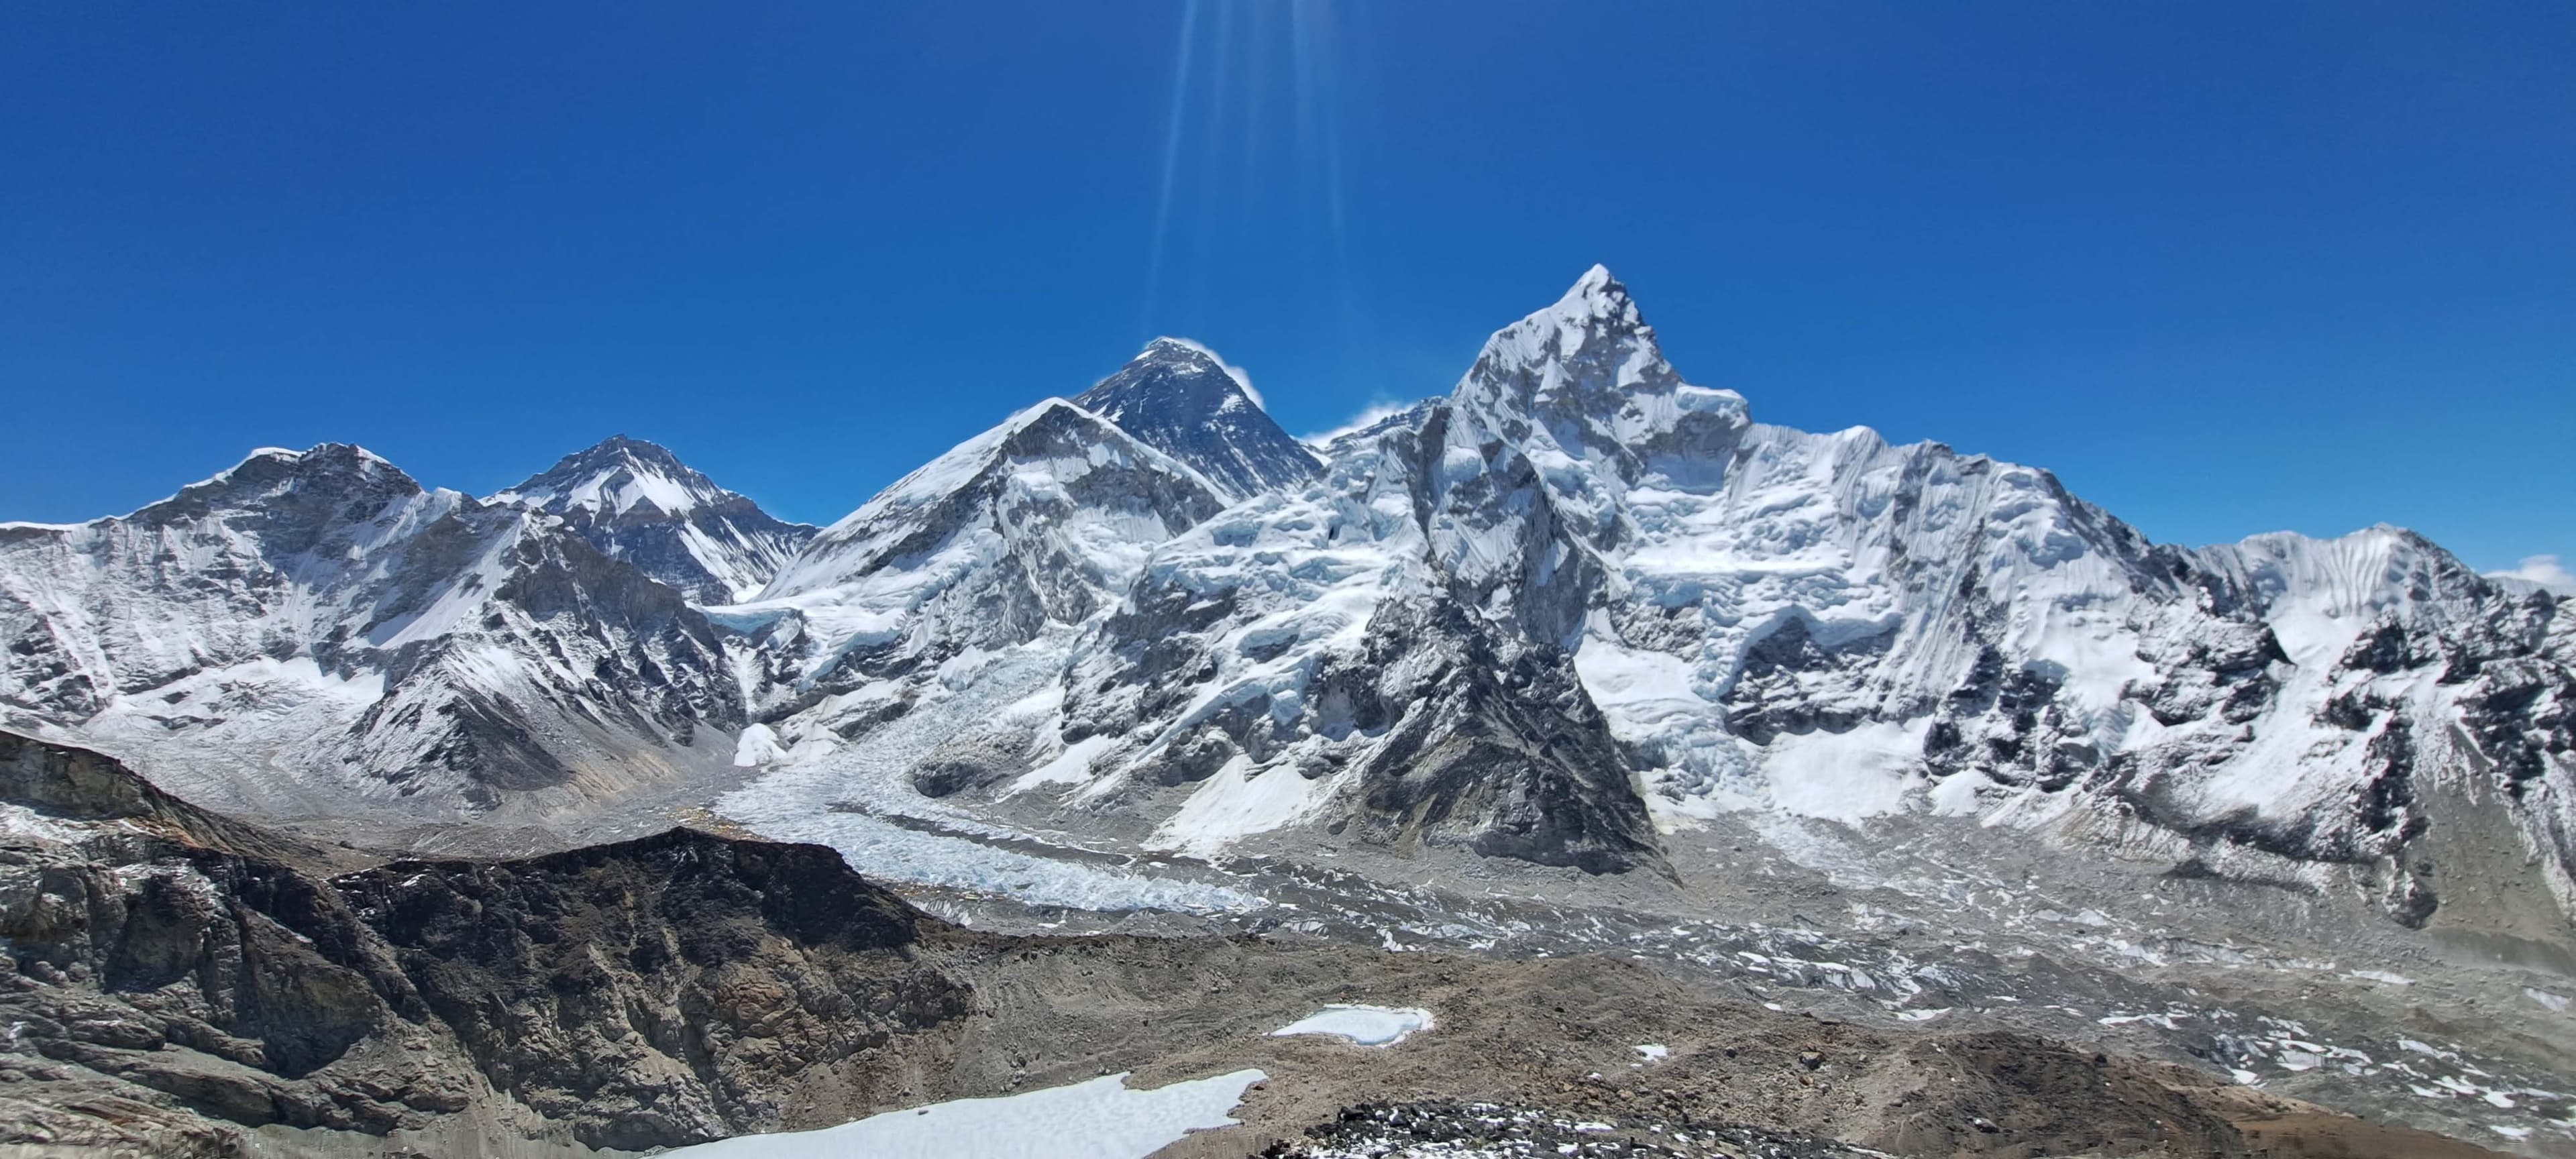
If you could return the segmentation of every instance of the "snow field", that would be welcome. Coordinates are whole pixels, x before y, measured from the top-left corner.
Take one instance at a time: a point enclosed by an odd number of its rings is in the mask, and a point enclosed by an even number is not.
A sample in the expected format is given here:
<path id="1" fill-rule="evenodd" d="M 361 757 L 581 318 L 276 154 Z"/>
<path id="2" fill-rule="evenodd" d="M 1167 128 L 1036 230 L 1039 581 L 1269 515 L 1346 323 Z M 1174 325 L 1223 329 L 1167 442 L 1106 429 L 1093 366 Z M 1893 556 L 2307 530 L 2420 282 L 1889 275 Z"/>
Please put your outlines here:
<path id="1" fill-rule="evenodd" d="M 1193 1132 L 1236 1125 L 1230 1114 L 1247 1088 L 1268 1078 L 1260 1069 L 1246 1069 L 1148 1090 L 1129 1088 L 1125 1071 L 1076 1084 L 993 1098 L 963 1099 L 882 1114 L 821 1130 L 750 1135 L 662 1152 L 665 1159 L 1141 1159 Z"/>

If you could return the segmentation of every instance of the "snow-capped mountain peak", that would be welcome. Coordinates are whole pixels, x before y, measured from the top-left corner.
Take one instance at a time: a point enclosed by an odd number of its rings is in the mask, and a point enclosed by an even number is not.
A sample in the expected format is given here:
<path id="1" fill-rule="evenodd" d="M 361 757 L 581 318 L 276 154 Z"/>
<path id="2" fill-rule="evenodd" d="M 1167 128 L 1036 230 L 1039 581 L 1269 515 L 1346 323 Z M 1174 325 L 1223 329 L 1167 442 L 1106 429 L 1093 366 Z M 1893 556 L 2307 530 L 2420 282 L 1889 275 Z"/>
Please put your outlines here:
<path id="1" fill-rule="evenodd" d="M 492 808 L 517 791 L 549 792 L 555 804 L 672 769 L 701 724 L 738 727 L 741 699 L 712 628 L 669 588 L 605 556 L 556 517 L 423 486 L 384 459 L 353 445 L 325 444 L 302 452 L 263 448 L 225 471 L 127 515 L 74 526 L 0 528 L 0 724 L 29 730 L 72 729 L 110 747 L 134 747 L 157 776 L 233 808 L 331 811 L 337 807 Z"/>
<path id="2" fill-rule="evenodd" d="M 1017 646 L 1057 625 L 1076 625 L 1118 601 L 1153 548 L 1226 506 L 1210 479 L 1099 415 L 1059 399 L 1047 399 L 950 450 L 892 485 L 814 538 L 751 603 L 722 611 L 722 618 L 792 653 L 800 689 L 850 688 L 942 663 L 967 649 Z M 826 704 L 827 716 L 847 706 Z"/>
<path id="3" fill-rule="evenodd" d="M 272 447 L 255 449 L 233 466 L 184 488 L 167 499 L 135 512 L 138 516 L 164 504 L 234 501 L 273 494 L 278 491 L 327 485 L 366 492 L 417 494 L 425 489 L 388 460 L 354 444 L 324 443 L 302 451 Z"/>
<path id="4" fill-rule="evenodd" d="M 722 488 L 659 445 L 620 434 L 560 460 L 552 468 L 490 498 L 487 502 L 518 507 L 559 518 L 606 554 L 627 561 L 703 603 L 729 603 L 759 589 L 816 530 L 773 518 L 746 497 Z"/>
<path id="5" fill-rule="evenodd" d="M 1247 378 L 1201 343 L 1168 337 L 1154 340 L 1128 364 L 1073 400 L 1074 404 L 1113 423 L 1137 439 L 1185 463 L 1213 481 L 1231 499 L 1302 485 L 1315 477 L 1319 469 L 1314 456 L 1267 415 Z"/>
<path id="6" fill-rule="evenodd" d="M 1745 401 L 1734 392 L 1689 386 L 1671 366 L 1629 292 L 1604 266 L 1592 266 L 1558 301 L 1493 334 L 1452 396 L 1464 405 L 1498 417 L 1521 416 L 1558 431 L 1564 449 L 1581 457 L 1584 442 L 1634 444 L 1659 429 L 1671 429 L 1682 412 L 1729 412 L 1741 419 Z M 1570 440 L 1563 436 L 1574 427 L 1592 427 L 1592 435 Z"/>
<path id="7" fill-rule="evenodd" d="M 550 469 L 492 497 L 487 501 L 559 512 L 578 507 L 596 514 L 619 515 L 646 503 L 666 515 L 683 515 L 732 495 L 685 465 L 665 447 L 619 434 L 560 460 Z"/>
<path id="8" fill-rule="evenodd" d="M 2419 536 L 2383 527 L 2328 541 L 2283 534 L 2194 551 L 2151 543 L 2041 470 L 1851 429 L 1821 434 L 1753 423 L 1741 395 L 1686 382 L 1623 284 L 1596 266 L 1557 299 L 1494 333 L 1453 391 L 1308 450 L 1281 431 L 1220 358 L 1191 342 L 1161 339 L 1074 401 L 1044 400 L 914 471 L 825 532 L 780 526 L 651 444 L 613 438 L 484 503 L 421 486 L 354 446 L 264 452 L 133 516 L 67 528 L 0 525 L 0 717 L 164 746 L 173 767 L 257 741 L 303 774 L 382 792 L 498 796 L 626 770 L 630 750 L 682 763 L 699 727 L 745 731 L 731 759 L 861 762 L 960 805 L 1042 793 L 1198 853 L 1315 830 L 1399 849 L 1435 844 L 1603 871 L 1657 865 L 1667 835 L 1747 810 L 1863 826 L 1880 817 L 1928 813 L 2166 860 L 2177 872 L 2359 891 L 2417 925 L 2439 905 L 2484 906 L 2477 883 L 2435 899 L 2433 872 L 2471 883 L 2497 865 L 2550 921 L 2576 910 L 2576 604 L 2479 577 Z M 2515 860 L 2456 859 L 2453 834 L 2516 833 Z"/>

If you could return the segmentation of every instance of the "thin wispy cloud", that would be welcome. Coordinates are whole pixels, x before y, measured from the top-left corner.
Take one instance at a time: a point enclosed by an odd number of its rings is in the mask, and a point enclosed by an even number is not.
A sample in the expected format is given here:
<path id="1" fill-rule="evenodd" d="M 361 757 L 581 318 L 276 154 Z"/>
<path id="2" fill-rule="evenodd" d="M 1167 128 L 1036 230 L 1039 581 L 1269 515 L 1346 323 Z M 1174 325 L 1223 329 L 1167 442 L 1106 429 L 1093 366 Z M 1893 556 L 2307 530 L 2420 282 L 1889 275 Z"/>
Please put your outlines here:
<path id="1" fill-rule="evenodd" d="M 1371 426 L 1414 406 L 1416 402 L 1387 399 L 1381 396 L 1372 399 L 1368 405 L 1346 422 L 1328 430 L 1300 436 L 1302 442 L 1320 445 L 1339 437 Z"/>
<path id="2" fill-rule="evenodd" d="M 2490 578 L 2514 579 L 2532 583 L 2559 595 L 2576 595 L 2576 573 L 2571 573 L 2558 556 L 2553 554 L 2540 554 L 2523 558 L 2514 568 L 2485 573 Z"/>

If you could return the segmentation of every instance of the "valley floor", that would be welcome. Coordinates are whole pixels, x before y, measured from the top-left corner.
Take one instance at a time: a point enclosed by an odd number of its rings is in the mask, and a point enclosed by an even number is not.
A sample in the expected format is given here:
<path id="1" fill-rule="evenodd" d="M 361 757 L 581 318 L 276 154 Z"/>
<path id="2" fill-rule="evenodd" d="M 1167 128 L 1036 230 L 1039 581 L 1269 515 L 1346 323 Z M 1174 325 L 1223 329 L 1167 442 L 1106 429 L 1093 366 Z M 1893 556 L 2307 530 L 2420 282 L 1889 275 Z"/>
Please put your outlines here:
<path id="1" fill-rule="evenodd" d="M 2275 1095 L 2535 1156 L 2576 1154 L 2576 1084 L 2559 1047 L 2576 1036 L 2564 996 L 2576 992 L 2576 967 L 2555 944 L 2453 921 L 2415 932 L 2386 922 L 2357 899 L 2166 875 L 2149 866 L 2066 852 L 2039 841 L 2000 844 L 1968 822 L 1932 817 L 1877 819 L 1868 829 L 1769 814 L 1738 814 L 1667 835 L 1671 874 L 1589 875 L 1437 850 L 1389 851 L 1300 831 L 1292 839 L 1243 841 L 1211 861 L 1103 841 L 1099 815 L 1070 818 L 1032 797 L 975 813 L 905 792 L 897 779 L 793 769 L 724 798 L 761 835 L 831 844 L 865 872 L 899 881 L 917 906 L 973 927 L 1018 932 L 1226 933 L 1521 961 L 1609 954 L 1713 996 L 1873 1027 L 2038 1034 L 2174 1064 L 2256 1100 Z"/>

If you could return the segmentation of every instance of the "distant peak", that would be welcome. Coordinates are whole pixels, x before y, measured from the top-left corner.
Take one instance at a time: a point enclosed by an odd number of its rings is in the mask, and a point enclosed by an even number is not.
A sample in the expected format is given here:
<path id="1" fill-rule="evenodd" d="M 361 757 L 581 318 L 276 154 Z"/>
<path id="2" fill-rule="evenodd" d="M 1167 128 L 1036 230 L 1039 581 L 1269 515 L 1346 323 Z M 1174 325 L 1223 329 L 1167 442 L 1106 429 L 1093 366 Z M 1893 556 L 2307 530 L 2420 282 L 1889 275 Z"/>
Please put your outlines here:
<path id="1" fill-rule="evenodd" d="M 1265 401 L 1244 370 L 1226 362 L 1211 347 L 1188 338 L 1165 336 L 1153 339 L 1117 373 L 1100 381 L 1074 401 L 1090 409 L 1121 409 L 1114 400 L 1120 394 L 1143 382 L 1168 382 L 1175 378 L 1209 389 L 1220 395 L 1238 393 L 1254 407 L 1266 409 Z M 1234 390 L 1223 390 L 1228 382 Z"/>
<path id="2" fill-rule="evenodd" d="M 345 443 L 322 443 L 301 451 L 278 447 L 257 447 L 232 466 L 181 489 L 171 497 L 131 512 L 133 518 L 184 500 L 204 502 L 245 502 L 280 489 L 310 486 L 349 491 L 387 489 L 394 494 L 419 493 L 422 487 L 389 461 L 362 447 Z"/>
<path id="3" fill-rule="evenodd" d="M 1318 471 L 1314 457 L 1273 421 L 1246 373 L 1228 364 L 1205 345 L 1182 337 L 1157 337 L 1123 367 L 1071 401 L 1073 405 L 1199 473 L 1230 498 L 1240 498 L 1268 490 L 1301 485 Z"/>
<path id="4" fill-rule="evenodd" d="M 1224 365 L 1222 360 L 1209 346 L 1191 339 L 1171 336 L 1160 336 L 1150 341 L 1139 354 L 1138 359 L 1161 357 L 1168 358 L 1200 358 L 1220 366 Z"/>
<path id="5" fill-rule="evenodd" d="M 645 503 L 664 515 L 684 515 L 704 504 L 729 495 L 661 445 L 619 434 L 563 457 L 545 471 L 486 499 L 490 502 L 562 512 L 577 507 L 604 514 L 619 514 Z"/>
<path id="6" fill-rule="evenodd" d="M 567 456 L 556 465 L 558 470 L 566 467 L 607 465 L 626 459 L 632 459 L 667 469 L 682 468 L 682 464 L 675 454 L 661 445 L 621 433 L 612 435 L 588 448 Z"/>
<path id="7" fill-rule="evenodd" d="M 292 466 L 309 465 L 316 468 L 328 468 L 341 465 L 394 469 L 389 461 L 363 447 L 350 443 L 325 442 L 301 451 L 278 447 L 255 448 L 231 468 L 216 477 L 224 478 L 256 464 L 273 463 Z"/>

